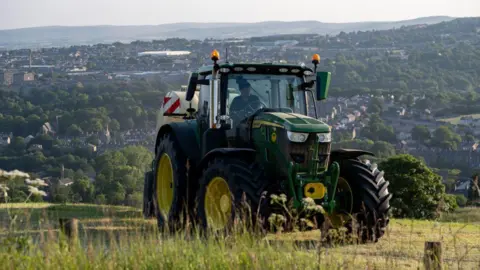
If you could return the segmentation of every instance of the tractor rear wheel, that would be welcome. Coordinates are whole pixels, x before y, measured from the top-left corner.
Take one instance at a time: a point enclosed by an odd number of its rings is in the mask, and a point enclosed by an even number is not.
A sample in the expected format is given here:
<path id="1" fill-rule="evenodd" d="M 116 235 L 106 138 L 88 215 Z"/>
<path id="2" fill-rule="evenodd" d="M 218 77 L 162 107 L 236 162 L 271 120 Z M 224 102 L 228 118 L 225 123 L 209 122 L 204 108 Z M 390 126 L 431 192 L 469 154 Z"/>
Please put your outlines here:
<path id="1" fill-rule="evenodd" d="M 155 216 L 155 210 L 153 204 L 153 188 L 152 190 L 154 177 L 153 175 L 153 171 L 149 171 L 144 174 L 144 181 L 143 202 L 143 214 L 144 218 L 150 218 Z"/>
<path id="2" fill-rule="evenodd" d="M 389 222 L 388 213 L 390 207 L 389 202 L 392 196 L 388 191 L 389 182 L 385 180 L 384 173 L 376 169 L 371 170 L 369 166 L 356 159 L 339 160 L 340 166 L 340 175 L 335 196 L 336 206 L 333 214 L 328 215 L 329 225 L 334 228 L 346 227 L 349 234 L 356 233 L 354 236 L 360 243 L 371 242 L 376 242 L 382 237 Z"/>
<path id="3" fill-rule="evenodd" d="M 154 211 L 157 218 L 159 230 L 162 232 L 168 230 L 172 232 L 181 228 L 185 220 L 185 213 L 183 213 L 185 206 L 187 183 L 187 169 L 186 167 L 187 161 L 186 157 L 180 148 L 176 140 L 169 134 L 165 134 L 158 145 L 153 174 L 153 197 Z"/>
<path id="4" fill-rule="evenodd" d="M 199 187 L 196 195 L 197 217 L 202 234 L 211 233 L 215 235 L 227 235 L 231 233 L 238 217 L 244 229 L 252 229 L 257 228 L 257 211 L 262 196 L 262 192 L 266 189 L 268 182 L 261 174 L 255 164 L 251 164 L 240 158 L 228 157 L 219 156 L 213 159 L 204 170 L 200 180 Z"/>

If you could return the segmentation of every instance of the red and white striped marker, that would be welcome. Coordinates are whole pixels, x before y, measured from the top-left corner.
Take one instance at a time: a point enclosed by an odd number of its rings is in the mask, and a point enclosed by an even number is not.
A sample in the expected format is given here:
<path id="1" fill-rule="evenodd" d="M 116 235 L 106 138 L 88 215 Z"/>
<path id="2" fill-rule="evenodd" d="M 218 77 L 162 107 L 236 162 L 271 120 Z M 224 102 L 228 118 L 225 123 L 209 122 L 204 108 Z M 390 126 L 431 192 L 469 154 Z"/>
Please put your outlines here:
<path id="1" fill-rule="evenodd" d="M 172 114 L 179 113 L 180 111 L 180 104 L 181 106 L 180 100 L 178 96 L 174 96 L 172 99 L 172 94 L 170 93 L 166 93 L 168 94 L 164 97 L 163 104 L 163 110 L 164 114 Z"/>

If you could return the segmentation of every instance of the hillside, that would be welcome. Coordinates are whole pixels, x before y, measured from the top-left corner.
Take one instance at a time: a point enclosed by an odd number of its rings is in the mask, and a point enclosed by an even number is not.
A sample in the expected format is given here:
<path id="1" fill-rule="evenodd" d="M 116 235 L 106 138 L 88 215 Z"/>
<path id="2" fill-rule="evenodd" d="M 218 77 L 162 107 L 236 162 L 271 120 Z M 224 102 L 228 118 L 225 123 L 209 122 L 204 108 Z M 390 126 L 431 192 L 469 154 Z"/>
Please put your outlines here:
<path id="1" fill-rule="evenodd" d="M 292 22 L 282 21 L 272 21 L 253 23 L 181 23 L 157 25 L 129 26 L 111 26 L 107 25 L 97 26 L 83 26 L 73 27 L 55 26 L 17 29 L 0 31 L 0 48 L 39 47 L 79 45 L 80 44 L 111 43 L 116 41 L 127 42 L 138 40 L 147 40 L 173 38 L 174 37 L 191 39 L 220 38 L 245 38 L 255 36 L 261 36 L 285 34 L 324 34 L 334 35 L 343 32 L 374 30 L 383 30 L 421 24 L 433 24 L 451 20 L 455 18 L 442 16 L 427 17 L 401 21 L 369 22 L 337 23 L 325 23 L 318 21 L 296 21 Z"/>

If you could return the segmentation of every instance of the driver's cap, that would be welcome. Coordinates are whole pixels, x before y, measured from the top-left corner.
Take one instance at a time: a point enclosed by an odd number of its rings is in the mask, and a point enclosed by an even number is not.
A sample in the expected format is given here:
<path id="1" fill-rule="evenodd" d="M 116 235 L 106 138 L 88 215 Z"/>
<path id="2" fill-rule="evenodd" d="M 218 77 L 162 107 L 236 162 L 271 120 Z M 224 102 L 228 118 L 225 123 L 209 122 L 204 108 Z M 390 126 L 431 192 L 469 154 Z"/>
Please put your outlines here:
<path id="1" fill-rule="evenodd" d="M 250 87 L 250 84 L 244 79 L 239 79 L 238 81 L 239 89 L 244 89 Z"/>

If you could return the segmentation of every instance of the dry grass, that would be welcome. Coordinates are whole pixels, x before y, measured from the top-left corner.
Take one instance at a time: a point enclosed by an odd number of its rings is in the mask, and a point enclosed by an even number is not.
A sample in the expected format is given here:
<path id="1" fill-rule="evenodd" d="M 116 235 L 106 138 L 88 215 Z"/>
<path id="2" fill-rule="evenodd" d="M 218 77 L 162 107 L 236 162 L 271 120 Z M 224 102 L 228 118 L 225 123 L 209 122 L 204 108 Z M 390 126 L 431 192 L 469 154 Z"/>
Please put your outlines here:
<path id="1" fill-rule="evenodd" d="M 13 209 L 26 209 L 24 208 L 33 209 L 39 209 L 46 208 L 53 205 L 54 204 L 46 203 L 11 203 L 7 204 L 3 203 L 0 203 L 0 209 L 8 209 L 6 208 Z"/>
<path id="2" fill-rule="evenodd" d="M 402 220 L 392 220 L 385 236 L 376 244 L 338 246 L 334 247 L 318 246 L 309 248 L 297 243 L 319 240 L 321 234 L 317 231 L 272 235 L 262 239 L 249 235 L 238 233 L 228 238 L 202 240 L 199 236 L 188 240 L 182 235 L 164 238 L 157 234 L 155 220 L 143 220 L 139 211 L 131 208 L 86 205 L 48 205 L 42 209 L 38 208 L 23 209 L 19 206 L 14 207 L 21 213 L 30 215 L 30 219 L 20 218 L 29 224 L 19 224 L 17 231 L 4 230 L 0 235 L 0 242 L 8 239 L 13 240 L 15 244 L 4 244 L 0 246 L 0 269 L 206 269 L 422 269 L 424 241 L 442 241 L 445 269 L 480 269 L 480 219 L 475 220 L 470 219 L 480 214 L 480 209 L 464 209 L 445 218 L 456 222 L 445 222 Z M 61 217 L 71 217 L 76 215 L 79 219 L 79 246 L 67 246 L 59 240 L 57 219 Z M 30 244 L 22 244 L 20 236 L 27 236 L 32 240 Z M 470 216 L 469 223 L 457 222 Z"/>
<path id="3" fill-rule="evenodd" d="M 480 114 L 472 114 L 468 115 L 463 115 L 455 117 L 449 118 L 438 119 L 438 121 L 447 122 L 451 124 L 455 125 L 459 124 L 461 118 L 464 117 L 472 116 L 475 119 L 480 118 Z"/>

